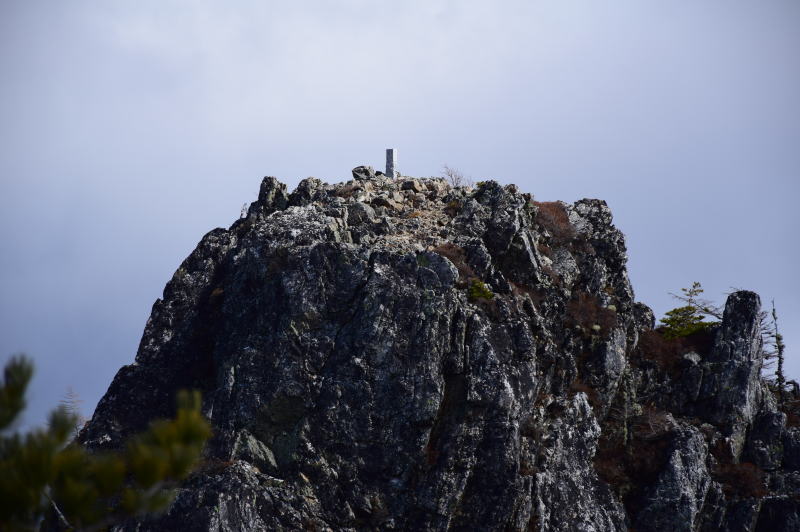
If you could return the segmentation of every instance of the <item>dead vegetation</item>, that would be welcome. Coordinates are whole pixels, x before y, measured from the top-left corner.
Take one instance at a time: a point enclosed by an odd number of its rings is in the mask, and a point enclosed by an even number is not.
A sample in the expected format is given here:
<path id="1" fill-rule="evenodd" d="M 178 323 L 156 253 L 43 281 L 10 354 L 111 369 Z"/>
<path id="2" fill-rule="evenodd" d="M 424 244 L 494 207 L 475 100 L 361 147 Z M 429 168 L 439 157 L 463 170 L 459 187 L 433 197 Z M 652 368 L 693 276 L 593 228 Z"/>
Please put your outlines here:
<path id="1" fill-rule="evenodd" d="M 694 351 L 701 355 L 708 353 L 713 345 L 714 335 L 713 330 L 703 330 L 686 337 L 672 338 L 667 338 L 658 329 L 641 332 L 639 340 L 636 350 L 636 358 L 651 361 L 663 370 L 673 376 L 677 376 L 680 371 L 680 366 L 684 354 Z"/>
<path id="2" fill-rule="evenodd" d="M 461 247 L 450 242 L 445 242 L 435 247 L 432 251 L 446 258 L 455 265 L 459 273 L 460 281 L 467 282 L 478 278 L 473 269 L 468 264 L 465 250 Z"/>
<path id="3" fill-rule="evenodd" d="M 563 244 L 569 243 L 575 238 L 576 234 L 575 230 L 569 220 L 569 217 L 565 207 L 561 202 L 533 202 L 538 209 L 536 218 L 537 222 L 549 232 L 552 238 L 556 243 Z"/>
<path id="4" fill-rule="evenodd" d="M 453 187 L 470 187 L 474 186 L 474 182 L 471 178 L 467 177 L 460 171 L 447 165 L 444 165 L 442 171 L 442 175 L 447 182 Z"/>
<path id="5" fill-rule="evenodd" d="M 587 397 L 588 402 L 593 408 L 597 408 L 600 404 L 600 399 L 597 390 L 591 387 L 578 377 L 577 376 L 570 386 L 569 390 L 571 397 L 579 393 L 584 393 Z"/>
<path id="6" fill-rule="evenodd" d="M 747 498 L 760 498 L 770 494 L 766 488 L 764 471 L 755 464 L 747 462 L 735 464 L 729 464 L 719 463 L 712 471 L 712 476 L 716 481 L 720 483 L 725 494 L 730 497 Z"/>
<path id="7" fill-rule="evenodd" d="M 617 324 L 617 315 L 615 311 L 601 305 L 597 297 L 586 292 L 578 292 L 567 304 L 567 309 L 568 323 L 573 326 L 578 326 L 585 331 L 591 331 L 605 335 Z"/>
<path id="8" fill-rule="evenodd" d="M 512 281 L 510 283 L 512 290 L 512 294 L 516 297 L 523 297 L 527 295 L 531 300 L 532 304 L 538 308 L 547 297 L 547 293 L 540 289 L 535 289 L 523 284 Z"/>
<path id="9" fill-rule="evenodd" d="M 635 515 L 642 508 L 642 488 L 655 482 L 659 474 L 667 464 L 674 437 L 669 416 L 666 412 L 653 408 L 646 408 L 640 415 L 629 418 L 622 416 L 608 422 L 598 443 L 598 448 L 594 461 L 594 466 L 600 478 L 609 484 L 621 499 L 630 515 Z"/>

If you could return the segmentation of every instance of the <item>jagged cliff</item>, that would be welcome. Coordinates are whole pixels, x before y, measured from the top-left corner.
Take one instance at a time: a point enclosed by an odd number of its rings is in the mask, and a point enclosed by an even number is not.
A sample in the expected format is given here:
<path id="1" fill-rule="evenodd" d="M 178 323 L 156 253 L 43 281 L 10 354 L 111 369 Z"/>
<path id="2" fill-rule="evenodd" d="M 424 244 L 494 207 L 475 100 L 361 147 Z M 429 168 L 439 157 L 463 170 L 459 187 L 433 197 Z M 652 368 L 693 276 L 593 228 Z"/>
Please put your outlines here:
<path id="1" fill-rule="evenodd" d="M 689 530 L 800 530 L 800 429 L 789 426 L 759 374 L 762 363 L 758 295 L 743 290 L 728 297 L 723 322 L 707 333 L 671 343 L 653 331 L 653 312 L 636 301 L 627 276 L 625 243 L 604 202 L 538 203 L 513 187 L 485 181 L 473 189 L 452 188 L 442 179 L 391 179 L 359 166 L 352 181 L 331 185 L 307 178 L 291 194 L 275 178 L 264 178 L 257 202 L 228 229 L 211 230 L 179 268 L 152 309 L 134 364 L 122 367 L 79 438 L 92 449 L 113 448 L 157 417 L 168 416 L 177 389 L 198 388 L 204 393 L 204 411 L 216 431 L 201 469 L 185 482 L 165 516 L 123 526 L 129 530 Z"/>

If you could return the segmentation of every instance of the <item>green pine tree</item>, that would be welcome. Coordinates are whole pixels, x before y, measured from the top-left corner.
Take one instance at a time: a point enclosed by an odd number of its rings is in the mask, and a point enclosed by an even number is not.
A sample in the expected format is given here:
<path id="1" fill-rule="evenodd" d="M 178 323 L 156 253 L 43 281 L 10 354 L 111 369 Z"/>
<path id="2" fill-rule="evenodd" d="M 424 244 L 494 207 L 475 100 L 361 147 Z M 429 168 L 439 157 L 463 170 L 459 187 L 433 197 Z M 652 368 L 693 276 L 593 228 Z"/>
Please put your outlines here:
<path id="1" fill-rule="evenodd" d="M 700 297 L 703 292 L 700 282 L 694 282 L 690 288 L 682 288 L 682 295 L 671 294 L 676 298 L 686 303 L 686 305 L 668 311 L 660 321 L 662 325 L 661 332 L 665 338 L 676 338 L 688 336 L 706 330 L 717 323 L 716 321 L 704 321 L 709 316 L 717 318 L 721 317 L 721 310 L 708 301 Z"/>
<path id="2" fill-rule="evenodd" d="M 8 434 L 11 426 L 25 407 L 25 392 L 33 374 L 33 365 L 26 357 L 13 357 L 5 366 L 4 379 L 0 384 L 0 530 L 36 530 L 46 516 L 53 516 L 68 530 L 103 530 L 120 521 L 131 516 L 157 512 L 165 508 L 172 499 L 174 486 L 192 471 L 211 432 L 207 422 L 200 413 L 201 401 L 199 392 L 180 392 L 175 419 L 155 421 L 146 432 L 133 438 L 121 452 L 90 453 L 71 439 L 79 417 L 63 405 L 51 413 L 47 427 L 33 430 L 24 435 L 17 432 Z M 113 507 L 109 501 L 119 501 Z"/>

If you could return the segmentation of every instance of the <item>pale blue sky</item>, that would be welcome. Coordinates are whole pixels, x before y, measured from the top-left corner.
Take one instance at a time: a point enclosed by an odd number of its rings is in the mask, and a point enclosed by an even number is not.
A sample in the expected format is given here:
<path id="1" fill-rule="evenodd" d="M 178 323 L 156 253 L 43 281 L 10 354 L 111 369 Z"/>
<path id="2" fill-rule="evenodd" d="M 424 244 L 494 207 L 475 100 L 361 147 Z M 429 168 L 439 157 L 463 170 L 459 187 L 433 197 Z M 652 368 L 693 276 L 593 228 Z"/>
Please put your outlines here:
<path id="1" fill-rule="evenodd" d="M 799 214 L 796 206 L 800 193 L 800 3 L 793 0 L 447 1 L 168 1 L 104 2 L 5 0 L 0 7 L 0 362 L 23 350 L 37 361 L 29 422 L 39 422 L 70 386 L 84 399 L 84 412 L 89 415 L 120 365 L 132 362 L 150 307 L 177 266 L 207 230 L 232 223 L 244 202 L 254 201 L 262 175 L 275 175 L 292 186 L 309 174 L 330 182 L 349 178 L 349 169 L 362 163 L 381 167 L 385 147 L 399 148 L 401 172 L 417 176 L 437 175 L 445 162 L 476 178 L 516 184 L 543 200 L 607 199 L 629 245 L 629 272 L 638 298 L 661 314 L 674 305 L 667 294 L 698 279 L 719 303 L 731 286 L 753 289 L 777 304 L 788 347 L 790 377 L 800 377 Z"/>

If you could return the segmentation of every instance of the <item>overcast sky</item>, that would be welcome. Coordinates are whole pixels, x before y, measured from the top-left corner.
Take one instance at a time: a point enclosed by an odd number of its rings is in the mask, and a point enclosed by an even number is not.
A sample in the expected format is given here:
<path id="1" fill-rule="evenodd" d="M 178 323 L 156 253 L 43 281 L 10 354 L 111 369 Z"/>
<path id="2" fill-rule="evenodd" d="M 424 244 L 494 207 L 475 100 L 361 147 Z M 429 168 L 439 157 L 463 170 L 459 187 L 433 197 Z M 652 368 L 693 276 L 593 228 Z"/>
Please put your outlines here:
<path id="1" fill-rule="evenodd" d="M 235 221 L 244 202 L 255 200 L 262 175 L 274 175 L 291 186 L 310 175 L 332 182 L 349 178 L 351 168 L 364 163 L 382 167 L 385 147 L 397 147 L 404 175 L 437 176 L 445 163 L 473 177 L 516 184 L 540 200 L 605 198 L 628 242 L 630 276 L 638 299 L 660 314 L 676 305 L 669 295 L 697 279 L 720 304 L 732 286 L 756 290 L 765 302 L 775 299 L 788 347 L 788 376 L 800 378 L 800 211 L 800 2 L 789 0 L 444 1 L 353 0 L 305 1 L 167 1 L 105 2 L 3 0 L 0 11 L 0 363 L 19 351 L 34 357 L 38 369 L 30 395 L 29 423 L 39 423 L 70 387 L 84 400 L 83 411 L 89 416 L 120 365 L 132 362 L 149 310 L 175 269 L 207 230 Z"/>

